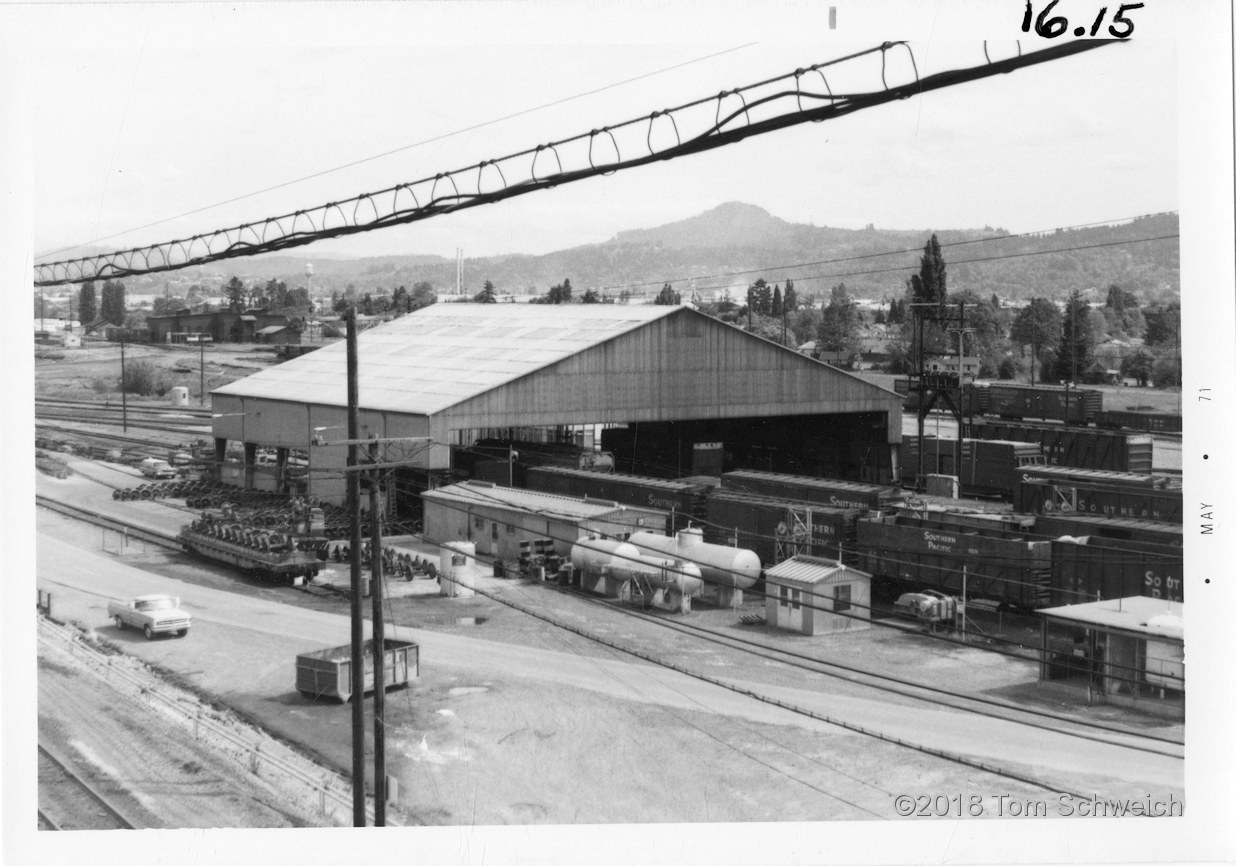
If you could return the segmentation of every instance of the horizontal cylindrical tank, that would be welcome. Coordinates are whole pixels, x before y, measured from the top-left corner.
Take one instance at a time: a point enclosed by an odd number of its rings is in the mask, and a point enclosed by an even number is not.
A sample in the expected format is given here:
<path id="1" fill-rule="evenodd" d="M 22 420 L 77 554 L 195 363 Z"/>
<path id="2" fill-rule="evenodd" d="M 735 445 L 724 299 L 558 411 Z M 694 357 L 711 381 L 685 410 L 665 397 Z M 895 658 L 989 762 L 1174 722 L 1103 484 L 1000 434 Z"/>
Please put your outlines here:
<path id="1" fill-rule="evenodd" d="M 655 589 L 665 589 L 689 596 L 697 595 L 703 588 L 701 569 L 693 564 L 657 556 L 645 556 L 631 543 L 595 538 L 581 538 L 571 549 L 571 561 L 574 568 L 587 575 L 605 574 L 621 581 L 640 579 Z"/>
<path id="2" fill-rule="evenodd" d="M 609 572 L 622 579 L 641 579 L 654 589 L 665 589 L 687 596 L 696 596 L 704 589 L 701 569 L 694 564 L 657 557 L 640 556 L 634 561 L 624 559 L 615 561 Z"/>
<path id="3" fill-rule="evenodd" d="M 645 532 L 635 532 L 627 540 L 642 551 L 658 554 L 698 566 L 703 580 L 716 586 L 725 586 L 743 589 L 752 586 L 758 578 L 761 570 L 760 558 L 751 550 L 704 542 L 701 529 L 696 528 L 681 529 L 674 537 Z"/>
<path id="4" fill-rule="evenodd" d="M 641 556 L 640 551 L 631 544 L 613 540 L 585 537 L 578 540 L 570 551 L 570 560 L 575 570 L 589 574 L 598 574 L 616 562 L 636 560 Z"/>

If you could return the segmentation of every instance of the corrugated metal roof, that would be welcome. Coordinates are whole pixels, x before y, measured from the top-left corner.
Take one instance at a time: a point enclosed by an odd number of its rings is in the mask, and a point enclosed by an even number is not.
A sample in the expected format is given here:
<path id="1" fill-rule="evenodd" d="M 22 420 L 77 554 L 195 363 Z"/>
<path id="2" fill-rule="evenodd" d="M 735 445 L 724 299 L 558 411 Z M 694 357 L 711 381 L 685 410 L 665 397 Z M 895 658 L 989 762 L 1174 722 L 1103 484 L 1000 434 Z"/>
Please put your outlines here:
<path id="1" fill-rule="evenodd" d="M 466 481 L 426 491 L 422 494 L 423 498 L 431 500 L 438 499 L 502 507 L 516 508 L 530 512 L 577 520 L 601 517 L 622 509 L 620 505 L 614 502 L 592 500 L 588 501 L 551 494 L 493 485 L 487 482 Z"/>
<path id="2" fill-rule="evenodd" d="M 774 579 L 781 582 L 790 581 L 801 584 L 815 584 L 841 578 L 847 578 L 851 575 L 867 575 L 847 568 L 838 561 L 804 555 L 797 555 L 765 571 L 765 579 Z"/>
<path id="3" fill-rule="evenodd" d="M 431 415 L 679 310 L 676 306 L 479 304 L 438 303 L 357 335 L 360 402 L 366 409 Z M 340 342 L 214 390 L 217 394 L 341 406 L 347 405 L 346 346 Z"/>

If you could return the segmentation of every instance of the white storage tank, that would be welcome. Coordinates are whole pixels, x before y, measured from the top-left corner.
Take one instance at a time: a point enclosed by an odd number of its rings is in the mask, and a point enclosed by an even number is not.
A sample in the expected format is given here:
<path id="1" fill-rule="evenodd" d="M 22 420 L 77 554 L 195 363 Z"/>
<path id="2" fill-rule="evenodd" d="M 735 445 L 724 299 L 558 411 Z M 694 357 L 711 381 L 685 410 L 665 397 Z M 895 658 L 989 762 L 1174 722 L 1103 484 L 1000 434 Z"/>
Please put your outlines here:
<path id="1" fill-rule="evenodd" d="M 441 595 L 449 597 L 470 597 L 475 595 L 476 560 L 475 559 L 476 547 L 474 542 L 449 542 L 444 544 L 440 556 L 439 578 Z"/>
<path id="2" fill-rule="evenodd" d="M 189 389 L 185 386 L 175 386 L 170 389 L 171 401 L 172 406 L 188 406 L 189 402 Z"/>
<path id="3" fill-rule="evenodd" d="M 717 603 L 721 605 L 742 604 L 741 590 L 752 586 L 760 576 L 761 565 L 758 555 L 752 550 L 704 542 L 702 530 L 690 527 L 679 531 L 674 537 L 645 532 L 632 533 L 628 541 L 642 550 L 662 554 L 668 557 L 697 565 L 705 583 L 717 589 Z"/>

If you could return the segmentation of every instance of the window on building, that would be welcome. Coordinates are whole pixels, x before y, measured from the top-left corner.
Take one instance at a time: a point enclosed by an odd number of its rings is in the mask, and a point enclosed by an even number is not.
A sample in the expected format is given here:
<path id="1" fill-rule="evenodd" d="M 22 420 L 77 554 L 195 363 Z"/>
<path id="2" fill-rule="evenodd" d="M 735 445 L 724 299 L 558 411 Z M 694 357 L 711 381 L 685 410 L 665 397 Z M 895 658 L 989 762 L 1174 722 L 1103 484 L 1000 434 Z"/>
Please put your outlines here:
<path id="1" fill-rule="evenodd" d="M 479 517 L 474 517 L 474 528 L 481 531 L 484 527 L 484 522 L 483 518 Z"/>
<path id="2" fill-rule="evenodd" d="M 491 524 L 491 540 L 497 541 L 499 537 L 499 524 L 495 522 Z"/>
<path id="3" fill-rule="evenodd" d="M 843 612 L 850 609 L 851 605 L 851 585 L 847 584 L 833 586 L 833 612 Z"/>
<path id="4" fill-rule="evenodd" d="M 780 604 L 783 606 L 788 606 L 789 602 L 789 590 L 788 586 L 782 585 L 780 588 Z"/>
<path id="5" fill-rule="evenodd" d="M 797 589 L 792 589 L 790 595 L 790 601 L 791 609 L 798 609 L 800 604 L 799 593 L 801 592 Z"/>
<path id="6" fill-rule="evenodd" d="M 508 524 L 506 526 L 506 531 L 508 535 L 514 534 L 515 530 L 514 525 Z"/>

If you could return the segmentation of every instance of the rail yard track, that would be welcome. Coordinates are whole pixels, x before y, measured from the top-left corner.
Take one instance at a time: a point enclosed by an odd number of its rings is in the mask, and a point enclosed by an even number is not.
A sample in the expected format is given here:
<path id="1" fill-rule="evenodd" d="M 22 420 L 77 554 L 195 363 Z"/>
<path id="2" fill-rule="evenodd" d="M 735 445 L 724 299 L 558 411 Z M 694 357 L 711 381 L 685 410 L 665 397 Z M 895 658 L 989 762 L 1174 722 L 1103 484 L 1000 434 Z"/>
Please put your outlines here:
<path id="1" fill-rule="evenodd" d="M 69 762 L 56 754 L 42 741 L 38 745 L 38 818 L 40 830 L 94 830 L 139 829 L 138 825 L 134 823 L 108 799 L 108 794 L 102 792 L 84 779 L 70 767 Z"/>

